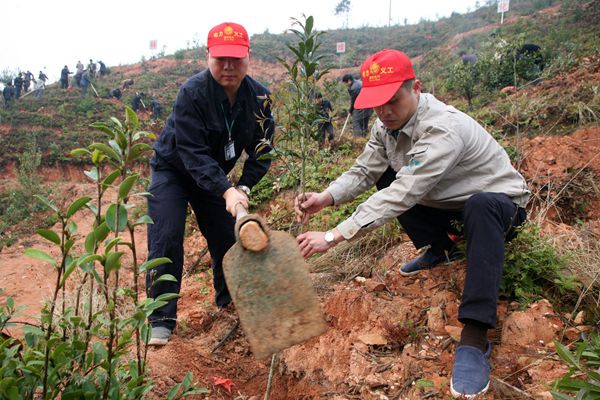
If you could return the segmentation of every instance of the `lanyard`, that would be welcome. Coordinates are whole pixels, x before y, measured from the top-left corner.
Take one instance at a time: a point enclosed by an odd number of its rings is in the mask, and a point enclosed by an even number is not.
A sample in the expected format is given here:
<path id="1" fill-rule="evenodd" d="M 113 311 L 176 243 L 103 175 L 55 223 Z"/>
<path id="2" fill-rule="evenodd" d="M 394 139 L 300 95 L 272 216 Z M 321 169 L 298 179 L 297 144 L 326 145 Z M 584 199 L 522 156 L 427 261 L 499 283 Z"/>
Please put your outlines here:
<path id="1" fill-rule="evenodd" d="M 223 112 L 225 125 L 228 133 L 228 141 L 231 142 L 232 140 L 232 132 L 235 121 L 235 116 L 234 118 L 231 122 L 231 125 L 228 120 L 224 109 L 222 104 L 220 105 Z"/>

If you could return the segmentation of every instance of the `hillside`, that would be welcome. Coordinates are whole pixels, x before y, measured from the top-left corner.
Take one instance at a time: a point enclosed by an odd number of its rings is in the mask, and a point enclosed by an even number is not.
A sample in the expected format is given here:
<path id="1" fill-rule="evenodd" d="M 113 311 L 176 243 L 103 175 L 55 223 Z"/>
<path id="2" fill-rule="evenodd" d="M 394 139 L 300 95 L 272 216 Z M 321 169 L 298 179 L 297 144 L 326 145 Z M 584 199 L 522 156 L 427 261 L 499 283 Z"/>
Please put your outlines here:
<path id="1" fill-rule="evenodd" d="M 566 274 L 577 277 L 581 284 L 574 290 L 559 282 L 540 279 L 528 286 L 525 273 L 514 280 L 526 291 L 519 296 L 504 293 L 499 302 L 499 327 L 489 335 L 493 346 L 492 388 L 485 399 L 552 399 L 548 386 L 569 370 L 558 355 L 555 342 L 569 345 L 600 330 L 600 245 L 600 104 L 599 1 L 524 1 L 511 3 L 511 13 L 501 27 L 494 6 L 486 6 L 470 13 L 410 26 L 332 31 L 324 34 L 324 48 L 344 39 L 352 50 L 336 61 L 323 83 L 323 94 L 333 101 L 336 137 L 345 121 L 348 97 L 338 79 L 345 73 L 356 73 L 363 57 L 383 47 L 399 48 L 411 55 L 425 87 L 439 98 L 467 112 L 470 105 L 452 76 L 461 66 L 458 50 L 476 52 L 485 61 L 499 37 L 513 47 L 531 41 L 540 44 L 548 61 L 540 79 L 513 78 L 518 90 L 505 93 L 482 79 L 475 83 L 470 114 L 500 141 L 525 177 L 534 196 L 527 209 L 533 226 L 510 251 L 509 266 L 558 262 Z M 391 224 L 352 244 L 345 244 L 326 256 L 310 259 L 311 277 L 327 322 L 325 334 L 280 352 L 271 372 L 271 359 L 255 360 L 242 330 L 238 329 L 220 345 L 236 321 L 235 313 L 218 311 L 214 305 L 210 260 L 204 239 L 193 222 L 186 232 L 184 271 L 177 330 L 168 347 L 148 351 L 150 374 L 157 384 L 146 397 L 163 400 L 172 386 L 192 371 L 197 383 L 211 392 L 190 398 L 255 400 L 263 397 L 272 372 L 270 399 L 446 399 L 454 350 L 461 326 L 457 318 L 466 267 L 464 259 L 409 278 L 401 277 L 397 268 L 418 252 L 397 225 Z M 112 67 L 110 75 L 92 82 L 99 95 L 81 98 L 79 92 L 49 87 L 41 100 L 27 95 L 12 110 L 0 110 L 0 165 L 5 173 L 0 179 L 0 289 L 0 306 L 9 295 L 17 305 L 28 306 L 16 320 L 35 325 L 44 299 L 50 298 L 55 282 L 47 263 L 23 256 L 25 248 L 40 248 L 57 257 L 57 249 L 33 233 L 39 227 L 57 227 L 56 220 L 32 199 L 32 194 L 41 192 L 60 205 L 84 195 L 93 195 L 97 187 L 82 173 L 91 167 L 82 157 L 68 156 L 69 150 L 107 139 L 104 134 L 89 127 L 90 123 L 123 116 L 123 104 L 129 104 L 136 91 L 144 91 L 146 106 L 153 95 L 163 104 L 163 116 L 153 121 L 148 108 L 138 111 L 141 129 L 159 134 L 181 84 L 190 76 L 205 68 L 202 49 L 186 49 L 171 55 L 133 65 Z M 283 178 L 285 167 L 277 163 L 254 194 L 254 210 L 265 216 L 273 229 L 289 230 L 294 185 Z M 286 88 L 287 72 L 274 58 L 285 54 L 290 35 L 255 34 L 250 74 L 276 93 Z M 318 191 L 350 165 L 365 143 L 346 136 L 330 150 L 321 151 L 309 185 Z M 354 204 L 336 209 L 310 225 L 315 229 L 330 227 L 353 211 Z M 91 227 L 91 214 L 87 211 L 76 215 L 77 247 Z M 136 227 L 137 258 L 145 260 L 147 242 L 144 228 Z M 133 290 L 133 274 L 129 258 L 123 265 L 121 279 L 125 289 Z M 134 79 L 134 85 L 124 91 L 122 101 L 106 98 L 125 79 Z M 2 330 L 3 335 L 22 338 L 21 324 Z M 144 180 L 149 176 L 145 158 L 135 166 Z M 76 284 L 70 285 L 64 304 L 74 303 Z M 540 293 L 526 292 L 535 287 Z"/>

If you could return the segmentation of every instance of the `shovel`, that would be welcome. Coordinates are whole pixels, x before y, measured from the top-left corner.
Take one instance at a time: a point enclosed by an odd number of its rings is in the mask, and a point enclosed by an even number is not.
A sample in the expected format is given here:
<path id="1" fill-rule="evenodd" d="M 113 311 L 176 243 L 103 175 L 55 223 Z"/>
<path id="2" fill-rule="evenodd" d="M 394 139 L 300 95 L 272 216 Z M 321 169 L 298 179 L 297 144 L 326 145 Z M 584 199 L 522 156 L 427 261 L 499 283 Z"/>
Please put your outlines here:
<path id="1" fill-rule="evenodd" d="M 227 285 L 244 331 L 255 357 L 262 358 L 321 334 L 326 330 L 326 325 L 308 273 L 308 267 L 300 252 L 295 239 L 289 233 L 270 230 L 263 218 L 255 214 L 249 214 L 241 204 L 236 204 L 237 218 L 235 232 L 237 241 L 226 254 L 223 261 L 223 269 Z"/>

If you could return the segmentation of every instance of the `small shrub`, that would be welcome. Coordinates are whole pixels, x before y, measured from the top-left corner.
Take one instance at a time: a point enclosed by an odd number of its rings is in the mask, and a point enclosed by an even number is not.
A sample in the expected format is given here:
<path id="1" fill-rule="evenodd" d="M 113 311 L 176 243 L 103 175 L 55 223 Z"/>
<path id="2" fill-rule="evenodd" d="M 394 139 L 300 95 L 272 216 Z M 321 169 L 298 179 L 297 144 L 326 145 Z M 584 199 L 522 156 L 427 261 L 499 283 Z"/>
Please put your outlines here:
<path id="1" fill-rule="evenodd" d="M 561 378 L 556 381 L 552 387 L 552 394 L 555 400 L 600 399 L 600 337 L 596 331 L 587 338 L 576 345 L 575 352 L 569 351 L 567 347 L 555 341 L 556 350 L 561 360 L 569 366 L 569 371 Z M 565 393 L 575 394 L 575 397 L 568 396 Z"/>
<path id="2" fill-rule="evenodd" d="M 185 58 L 186 50 L 182 49 L 175 51 L 174 56 L 175 60 L 182 60 Z"/>
<path id="3" fill-rule="evenodd" d="M 536 300 L 546 291 L 551 288 L 562 294 L 575 291 L 576 283 L 573 277 L 568 276 L 563 272 L 566 265 L 566 258 L 558 254 L 547 239 L 541 236 L 538 225 L 526 222 L 519 230 L 518 236 L 507 245 L 501 291 L 507 296 L 526 304 Z"/>

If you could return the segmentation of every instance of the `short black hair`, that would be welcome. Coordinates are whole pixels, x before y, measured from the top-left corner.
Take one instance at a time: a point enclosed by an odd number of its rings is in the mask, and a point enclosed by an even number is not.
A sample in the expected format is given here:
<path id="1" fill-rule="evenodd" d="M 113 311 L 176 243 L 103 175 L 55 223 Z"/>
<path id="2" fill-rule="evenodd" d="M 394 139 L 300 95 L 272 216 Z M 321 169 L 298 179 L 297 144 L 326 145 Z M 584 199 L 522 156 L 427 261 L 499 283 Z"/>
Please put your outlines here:
<path id="1" fill-rule="evenodd" d="M 412 88 L 413 84 L 415 80 L 415 78 L 411 78 L 413 79 L 406 80 L 402 83 L 401 88 L 406 89 L 404 90 L 410 91 Z"/>
<path id="2" fill-rule="evenodd" d="M 354 81 L 354 77 L 350 74 L 345 74 L 342 78 L 342 80 L 343 82 Z"/>

